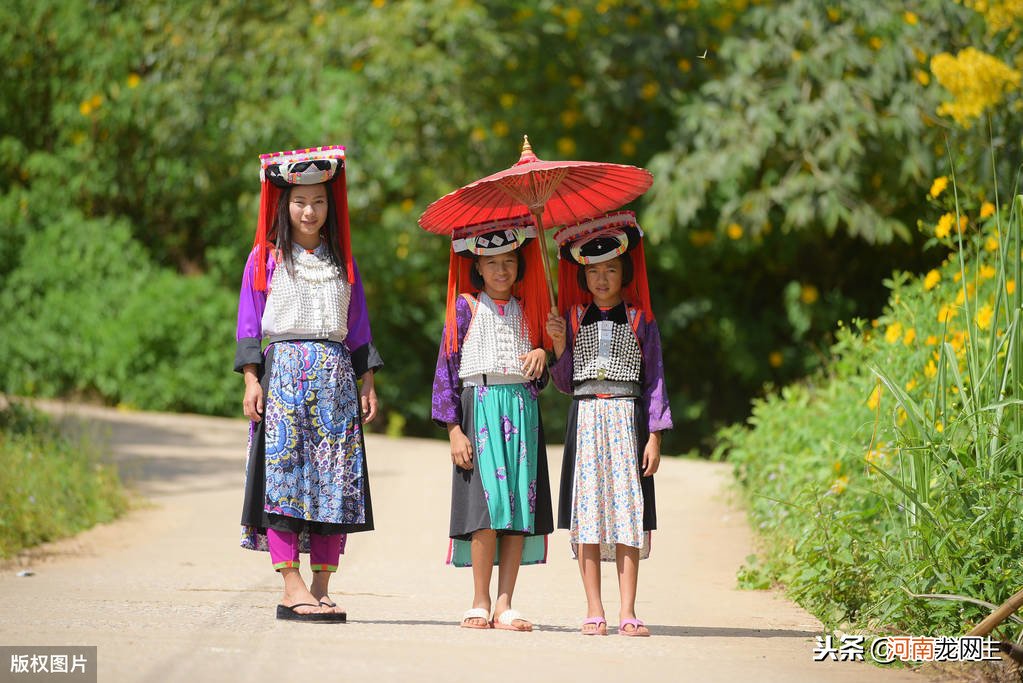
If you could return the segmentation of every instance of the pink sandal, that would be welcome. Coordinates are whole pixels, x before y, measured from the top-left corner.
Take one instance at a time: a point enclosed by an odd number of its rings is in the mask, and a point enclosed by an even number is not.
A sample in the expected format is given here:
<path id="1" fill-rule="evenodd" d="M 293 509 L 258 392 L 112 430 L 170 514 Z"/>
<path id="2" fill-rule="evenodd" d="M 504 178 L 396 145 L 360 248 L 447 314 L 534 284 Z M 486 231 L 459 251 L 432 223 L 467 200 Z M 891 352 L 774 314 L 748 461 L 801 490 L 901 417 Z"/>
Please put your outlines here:
<path id="1" fill-rule="evenodd" d="M 621 620 L 618 630 L 619 635 L 630 637 L 650 637 L 650 632 L 641 620 L 633 618 Z M 632 629 L 627 629 L 626 626 L 632 626 Z"/>
<path id="2" fill-rule="evenodd" d="M 582 623 L 582 627 L 581 634 L 588 636 L 592 636 L 596 635 L 605 636 L 607 635 L 607 623 L 605 617 L 588 617 Z M 590 625 L 596 626 L 593 630 L 587 630 L 586 627 Z"/>

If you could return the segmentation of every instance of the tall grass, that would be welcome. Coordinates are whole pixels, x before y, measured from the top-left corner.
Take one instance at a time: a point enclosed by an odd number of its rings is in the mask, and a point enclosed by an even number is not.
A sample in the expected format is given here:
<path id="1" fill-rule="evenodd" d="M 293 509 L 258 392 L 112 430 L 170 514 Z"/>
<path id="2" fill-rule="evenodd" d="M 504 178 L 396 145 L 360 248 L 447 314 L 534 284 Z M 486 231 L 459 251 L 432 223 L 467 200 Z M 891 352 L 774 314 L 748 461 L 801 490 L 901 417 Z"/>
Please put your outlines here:
<path id="1" fill-rule="evenodd" d="M 99 523 L 111 520 L 126 510 L 127 502 L 116 471 L 111 465 L 103 464 L 94 446 L 85 440 L 74 440 L 62 435 L 47 416 L 16 403 L 0 410 L 0 558 L 9 558 L 24 548 L 71 535 Z"/>
<path id="2" fill-rule="evenodd" d="M 789 386 L 757 403 L 749 425 L 722 431 L 722 447 L 746 492 L 752 518 L 764 537 L 766 549 L 743 568 L 739 579 L 751 586 L 779 582 L 829 626 L 878 632 L 902 631 L 925 636 L 963 633 L 1023 585 L 1023 398 L 1023 342 L 1020 329 L 1023 196 L 1016 196 L 1010 206 L 961 198 L 953 177 L 944 225 L 932 242 L 952 251 L 943 266 L 922 278 L 898 273 L 887 283 L 892 291 L 885 314 L 875 321 L 857 321 L 839 331 L 828 368 L 811 381 Z"/>

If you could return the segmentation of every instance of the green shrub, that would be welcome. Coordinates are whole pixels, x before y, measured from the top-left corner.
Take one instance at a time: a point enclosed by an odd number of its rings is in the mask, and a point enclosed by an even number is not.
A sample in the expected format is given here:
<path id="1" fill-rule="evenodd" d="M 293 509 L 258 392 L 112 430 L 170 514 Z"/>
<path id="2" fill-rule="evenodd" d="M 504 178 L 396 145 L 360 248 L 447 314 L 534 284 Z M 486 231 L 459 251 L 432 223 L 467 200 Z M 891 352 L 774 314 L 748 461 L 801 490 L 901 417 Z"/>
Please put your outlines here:
<path id="1" fill-rule="evenodd" d="M 962 203 L 947 195 L 935 201 L 947 210 L 934 226 L 923 225 L 932 242 L 956 249 L 941 267 L 920 278 L 898 273 L 886 283 L 891 290 L 888 308 L 878 320 L 840 328 L 830 361 L 813 380 L 784 388 L 757 402 L 748 427 L 734 426 L 721 432 L 721 454 L 727 455 L 746 494 L 753 523 L 762 534 L 766 551 L 740 573 L 745 584 L 778 581 L 828 625 L 882 632 L 899 630 L 921 635 L 962 633 L 991 610 L 979 602 L 999 604 L 1018 590 L 1023 561 L 1023 539 L 1018 522 L 1023 514 L 1023 412 L 1020 394 L 1023 360 L 1019 329 L 1021 254 L 1020 225 L 1023 196 L 1017 197 L 1011 212 L 988 202 Z"/>
<path id="2" fill-rule="evenodd" d="M 16 341 L 7 347 L 7 361 L 0 370 L 0 388 L 13 394 L 40 396 L 83 395 L 141 408 L 231 414 L 237 409 L 240 383 L 230 370 L 236 296 L 207 276 L 184 277 L 154 266 L 140 245 L 132 239 L 127 221 L 104 218 L 88 219 L 73 211 L 26 235 L 18 264 L 0 294 L 0 318 L 3 322 L 5 338 Z"/>
<path id="3" fill-rule="evenodd" d="M 23 548 L 71 535 L 99 523 L 110 521 L 126 510 L 127 503 L 115 467 L 101 463 L 94 446 L 84 441 L 74 441 L 60 434 L 48 416 L 13 403 L 0 411 L 0 558 L 11 557 Z"/>

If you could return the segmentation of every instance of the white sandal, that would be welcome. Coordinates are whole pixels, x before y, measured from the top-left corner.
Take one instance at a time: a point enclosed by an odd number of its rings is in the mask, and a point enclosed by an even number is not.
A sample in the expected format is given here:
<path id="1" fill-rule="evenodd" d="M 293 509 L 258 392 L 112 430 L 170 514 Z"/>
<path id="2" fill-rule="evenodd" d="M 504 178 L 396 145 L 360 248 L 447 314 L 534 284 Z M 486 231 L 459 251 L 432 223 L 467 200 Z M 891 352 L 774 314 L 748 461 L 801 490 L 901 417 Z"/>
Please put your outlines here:
<path id="1" fill-rule="evenodd" d="M 482 608 L 472 608 L 464 612 L 460 626 L 469 629 L 490 629 L 492 627 L 489 621 L 489 612 Z M 469 619 L 483 619 L 484 625 L 469 623 Z"/>
<path id="2" fill-rule="evenodd" d="M 509 609 L 499 614 L 492 623 L 493 628 L 498 629 L 525 632 L 529 632 L 533 630 L 533 624 L 519 612 L 513 609 Z M 521 621 L 529 625 L 525 628 L 519 628 L 513 625 L 515 621 Z"/>

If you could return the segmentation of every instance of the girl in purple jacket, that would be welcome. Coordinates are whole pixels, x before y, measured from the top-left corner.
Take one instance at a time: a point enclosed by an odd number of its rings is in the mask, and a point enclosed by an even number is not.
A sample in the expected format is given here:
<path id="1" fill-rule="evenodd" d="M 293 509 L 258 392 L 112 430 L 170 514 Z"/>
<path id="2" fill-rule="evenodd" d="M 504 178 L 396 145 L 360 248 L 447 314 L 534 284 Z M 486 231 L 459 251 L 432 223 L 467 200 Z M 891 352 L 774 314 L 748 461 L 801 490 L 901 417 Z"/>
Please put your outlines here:
<path id="1" fill-rule="evenodd" d="M 374 529 L 362 423 L 371 421 L 378 411 L 373 375 L 383 364 L 373 345 L 362 282 L 350 249 L 344 147 L 332 146 L 261 155 L 261 207 L 255 242 L 245 267 L 239 301 L 235 369 L 245 377 L 243 408 L 250 425 L 241 547 L 269 552 L 275 570 L 281 574 L 285 590 L 275 616 L 287 620 L 345 622 L 347 613 L 329 598 L 328 583 L 338 566 L 348 533 Z M 308 586 L 299 572 L 300 552 L 310 554 L 311 582 Z"/>

